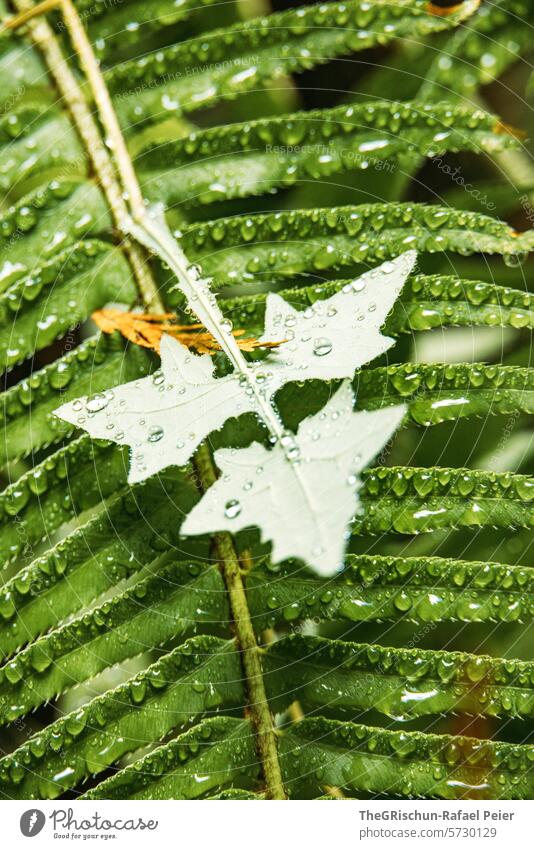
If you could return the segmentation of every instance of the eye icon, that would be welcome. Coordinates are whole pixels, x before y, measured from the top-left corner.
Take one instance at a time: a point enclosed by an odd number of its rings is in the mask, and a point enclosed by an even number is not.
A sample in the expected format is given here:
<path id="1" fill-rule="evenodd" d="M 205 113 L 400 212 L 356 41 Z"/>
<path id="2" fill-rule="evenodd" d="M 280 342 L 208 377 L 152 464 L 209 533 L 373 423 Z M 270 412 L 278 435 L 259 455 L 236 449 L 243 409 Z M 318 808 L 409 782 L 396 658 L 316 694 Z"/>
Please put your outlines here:
<path id="1" fill-rule="evenodd" d="M 44 826 L 46 820 L 45 815 L 40 809 L 29 809 L 23 813 L 20 819 L 20 829 L 22 834 L 27 837 L 33 837 L 40 833 Z"/>

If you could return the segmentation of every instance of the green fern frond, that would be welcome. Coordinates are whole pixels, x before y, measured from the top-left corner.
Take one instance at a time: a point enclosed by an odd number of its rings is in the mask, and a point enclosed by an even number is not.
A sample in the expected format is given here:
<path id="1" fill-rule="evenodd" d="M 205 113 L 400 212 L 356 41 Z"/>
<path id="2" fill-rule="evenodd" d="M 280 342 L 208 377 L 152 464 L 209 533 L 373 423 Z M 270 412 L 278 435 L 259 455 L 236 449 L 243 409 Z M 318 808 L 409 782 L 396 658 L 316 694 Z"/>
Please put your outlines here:
<path id="1" fill-rule="evenodd" d="M 377 409 L 404 401 L 408 403 L 407 416 L 418 424 L 427 426 L 464 417 L 534 412 L 534 377 L 530 369 L 511 366 L 493 366 L 480 363 L 445 365 L 424 365 L 408 363 L 362 371 L 355 382 L 355 389 L 359 405 L 367 409 Z"/>
<path id="2" fill-rule="evenodd" d="M 434 798 L 525 798 L 531 793 L 531 747 L 481 741 L 472 738 L 393 731 L 322 719 L 306 719 L 280 734 L 279 741 L 284 779 L 292 796 L 317 795 L 326 786 L 344 787 L 353 792 L 389 793 Z M 130 766 L 84 795 L 85 799 L 114 798 L 151 799 L 174 798 L 196 798 L 213 789 L 213 780 L 221 787 L 231 782 L 242 786 L 256 778 L 249 726 L 241 721 L 223 718 L 205 722 L 141 760 L 138 767 Z"/>
<path id="3" fill-rule="evenodd" d="M 73 174 L 83 177 L 87 174 L 86 160 L 82 147 L 67 115 L 49 104 L 45 98 L 36 98 L 35 104 L 26 100 L 4 113 L 0 123 L 0 147 L 3 159 L 2 173 L 0 177 L 0 188 L 8 195 L 11 191 L 16 196 L 20 196 L 20 185 L 27 185 L 30 180 L 43 173 Z M 34 155 L 28 155 L 31 150 L 35 150 Z"/>
<path id="4" fill-rule="evenodd" d="M 379 533 L 391 530 L 404 534 L 413 534 L 453 527 L 531 527 L 534 520 L 534 479 L 527 476 L 479 471 L 467 469 L 391 467 L 367 470 L 363 477 L 362 499 L 364 506 L 363 515 L 355 521 L 356 533 Z"/>
<path id="5" fill-rule="evenodd" d="M 435 557 L 420 557 L 349 555 L 342 573 L 326 582 L 303 568 L 290 564 L 275 567 L 270 564 L 257 565 L 247 577 L 247 594 L 253 620 L 258 631 L 288 623 L 306 621 L 347 621 L 352 622 L 405 620 L 419 623 L 456 621 L 469 622 L 528 622 L 534 614 L 534 570 L 530 567 L 510 566 L 489 562 L 474 562 Z"/>
<path id="6" fill-rule="evenodd" d="M 193 720 L 221 708 L 237 707 L 243 703 L 243 686 L 240 674 L 239 658 L 232 641 L 203 637 L 193 639 L 164 657 L 119 688 L 95 699 L 77 711 L 57 721 L 40 734 L 32 738 L 12 756 L 0 759 L 0 775 L 4 789 L 14 798 L 52 798 L 90 775 L 97 774 L 128 752 L 158 741 L 174 728 L 183 728 Z M 67 757 L 70 767 L 63 780 L 57 780 L 58 769 Z M 21 771 L 19 758 L 24 764 Z"/>
<path id="7" fill-rule="evenodd" d="M 4 563 L 21 552 L 45 540 L 50 540 L 53 531 L 113 494 L 125 484 L 128 464 L 127 452 L 106 444 L 100 445 L 82 437 L 56 452 L 27 472 L 0 494 L 0 525 L 2 532 L 0 547 L 0 558 Z M 102 478 L 94 473 L 95 468 L 102 468 Z M 64 490 L 68 480 L 68 492 Z"/>
<path id="8" fill-rule="evenodd" d="M 35 190 L 16 203 L 0 217 L 0 268 L 1 282 L 0 289 L 3 293 L 10 284 L 40 268 L 44 260 L 85 237 L 99 236 L 112 230 L 111 218 L 100 189 L 93 183 L 72 179 L 57 179 Z"/>
<path id="9" fill-rule="evenodd" d="M 100 59 L 115 60 L 117 52 L 140 46 L 141 39 L 148 37 L 173 24 L 180 22 L 182 28 L 194 21 L 205 8 L 209 10 L 211 6 L 216 5 L 216 0 L 183 0 L 178 4 L 164 0 L 129 0 L 126 4 L 110 5 L 95 3 L 91 0 L 76 0 L 76 7 L 82 16 L 93 41 L 95 53 Z"/>
<path id="10" fill-rule="evenodd" d="M 78 792 L 85 799 L 262 799 L 376 795 L 452 799 L 531 798 L 533 746 L 496 740 L 506 719 L 508 740 L 527 740 L 534 713 L 534 671 L 531 656 L 526 628 L 534 619 L 534 568 L 527 565 L 534 499 L 528 415 L 534 408 L 530 337 L 534 302 L 528 286 L 530 253 L 534 246 L 526 136 L 508 126 L 530 121 L 495 85 L 489 110 L 483 87 L 510 69 L 509 92 L 524 72 L 513 62 L 531 51 L 532 10 L 526 0 L 466 1 L 446 11 L 421 0 L 313 4 L 248 19 L 243 4 L 127 0 L 119 6 L 74 0 L 89 39 L 70 43 L 60 8 L 16 27 L 19 0 L 9 9 L 0 0 L 2 20 L 14 28 L 0 33 L 0 189 L 0 359 L 3 363 L 0 517 L 0 557 L 7 568 L 0 593 L 0 725 L 5 726 L 0 772 L 4 798 L 52 799 Z M 146 376 L 158 367 L 158 356 L 114 335 L 92 336 L 91 313 L 113 303 L 154 313 L 174 309 L 179 322 L 195 322 L 166 264 L 140 246 L 130 165 L 147 205 L 160 202 L 188 261 L 213 278 L 223 313 L 247 338 L 263 336 L 266 296 L 273 290 L 302 311 L 344 289 L 366 268 L 417 247 L 422 267 L 409 277 L 381 331 L 397 341 L 385 357 L 357 370 L 353 382 L 357 409 L 378 410 L 405 403 L 404 429 L 373 467 L 364 472 L 343 571 L 323 579 L 301 562 L 274 563 L 252 527 L 237 535 L 181 539 L 181 522 L 217 474 L 205 444 L 187 467 L 169 469 L 139 485 L 127 485 L 128 449 L 85 437 L 53 414 L 61 404 Z M 322 405 L 338 384 L 310 381 L 285 386 L 275 398 L 284 426 L 291 429 Z M 268 443 L 254 416 L 239 416 L 210 436 L 211 448 Z M 432 329 L 448 340 L 470 340 L 453 362 L 435 362 Z M 485 740 L 457 735 L 454 716 L 484 717 Z M 320 97 L 288 76 L 312 70 L 331 92 Z M 104 108 L 105 85 L 127 142 L 124 150 Z M 347 95 L 335 99 L 322 67 L 338 70 Z M 506 222 L 487 214 L 501 192 Z M 449 163 L 457 162 L 463 179 L 451 192 Z M 87 52 L 101 63 L 103 80 L 91 75 Z M 471 626 L 481 653 L 464 650 Z M 15 733 L 31 714 L 31 734 Z M 42 45 L 64 52 L 58 63 Z M 228 365 L 216 354 L 216 375 Z M 427 731 L 405 730 L 406 719 Z"/>
<path id="11" fill-rule="evenodd" d="M 376 710 L 394 719 L 405 720 L 427 715 L 456 712 L 479 716 L 515 716 L 532 717 L 534 709 L 534 692 L 532 688 L 533 664 L 498 660 L 488 657 L 451 652 L 391 648 L 295 635 L 270 645 L 264 656 L 264 669 L 269 693 L 275 710 L 285 707 L 296 698 L 308 712 L 346 712 Z"/>
<path id="12" fill-rule="evenodd" d="M 478 88 L 499 79 L 508 68 L 515 63 L 518 57 L 530 51 L 529 24 L 532 20 L 532 6 L 524 0 L 497 0 L 490 5 L 484 3 L 463 27 L 451 35 L 444 51 L 432 62 L 422 88 L 425 95 L 440 100 L 447 91 L 447 97 L 455 94 L 466 97 L 473 94 Z"/>
<path id="13" fill-rule="evenodd" d="M 253 733 L 248 721 L 224 717 L 204 721 L 194 728 L 139 761 L 141 768 L 128 767 L 83 795 L 84 799 L 112 798 L 161 799 L 193 799 L 201 797 L 218 788 L 228 786 L 245 788 L 259 779 L 258 766 L 256 762 Z"/>
<path id="14" fill-rule="evenodd" d="M 151 567 L 154 573 L 136 582 L 132 587 L 34 642 L 2 667 L 2 691 L 0 695 L 0 723 L 9 722 L 82 682 L 89 680 L 108 667 L 157 647 L 172 639 L 208 626 L 224 629 L 229 628 L 230 618 L 222 580 L 215 567 L 204 567 L 197 562 L 161 564 L 157 561 Z"/>
<path id="15" fill-rule="evenodd" d="M 326 271 L 365 262 L 386 260 L 410 248 L 430 253 L 452 252 L 467 255 L 478 252 L 508 256 L 531 250 L 533 239 L 531 232 L 517 233 L 505 223 L 480 213 L 451 210 L 441 206 L 406 204 L 376 204 L 284 212 L 221 219 L 192 225 L 182 233 L 185 251 L 200 264 L 218 285 L 260 279 L 267 280 Z"/>
<path id="16" fill-rule="evenodd" d="M 379 101 L 360 105 L 306 112 L 205 130 L 175 141 L 153 145 L 138 155 L 136 162 L 146 196 L 153 201 L 163 201 L 168 208 L 176 204 L 198 205 L 226 199 L 268 193 L 280 187 L 289 187 L 304 179 L 324 179 L 338 173 L 382 167 L 392 170 L 398 158 L 416 154 L 435 157 L 450 151 L 464 150 L 497 152 L 518 146 L 516 139 L 491 115 L 445 104 L 429 108 L 426 104 Z"/>
<path id="17" fill-rule="evenodd" d="M 86 523 L 18 573 L 0 589 L 0 614 L 5 621 L 0 638 L 0 652 L 8 655 L 86 605 L 127 577 L 138 572 L 178 541 L 180 524 L 176 522 L 176 511 L 187 513 L 196 497 L 196 493 L 179 474 L 146 484 L 115 499 L 104 513 Z"/>
<path id="18" fill-rule="evenodd" d="M 326 785 L 341 787 L 353 792 L 362 791 L 431 798 L 454 799 L 463 798 L 472 799 L 529 798 L 532 793 L 532 747 L 493 742 L 466 737 L 386 730 L 332 720 L 307 718 L 289 729 L 280 739 L 281 756 L 287 785 L 295 796 L 307 791 L 318 792 Z"/>
<path id="19" fill-rule="evenodd" d="M 60 254 L 29 275 L 22 277 L 0 296 L 0 361 L 4 369 L 11 367 L 37 351 L 42 349 L 80 324 L 96 309 L 113 300 L 129 305 L 135 302 L 137 294 L 125 257 L 115 249 L 98 242 L 83 243 L 74 251 L 70 250 Z"/>
<path id="20" fill-rule="evenodd" d="M 138 129 L 141 124 L 162 119 L 173 113 L 189 113 L 281 77 L 309 69 L 328 60 L 400 38 L 415 39 L 450 28 L 474 12 L 478 2 L 463 3 L 460 9 L 446 16 L 429 14 L 427 0 L 403 0 L 393 8 L 388 3 L 378 0 L 368 5 L 355 0 L 344 3 L 333 3 L 300 7 L 211 32 L 199 38 L 173 45 L 154 54 L 114 66 L 105 73 L 105 81 L 114 99 L 117 114 L 124 127 Z"/>

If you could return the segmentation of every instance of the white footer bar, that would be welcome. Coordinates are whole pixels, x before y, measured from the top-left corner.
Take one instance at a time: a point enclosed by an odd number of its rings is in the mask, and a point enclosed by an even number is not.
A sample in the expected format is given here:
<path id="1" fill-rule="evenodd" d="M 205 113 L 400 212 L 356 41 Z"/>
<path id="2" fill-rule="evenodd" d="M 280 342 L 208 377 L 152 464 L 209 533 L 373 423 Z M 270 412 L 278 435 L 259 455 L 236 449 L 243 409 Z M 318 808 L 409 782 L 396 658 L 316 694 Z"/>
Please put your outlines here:
<path id="1" fill-rule="evenodd" d="M 339 846 L 366 849 L 401 849 L 405 847 L 488 847 L 492 849 L 532 849 L 534 845 L 534 802 L 455 802 L 423 801 L 419 802 L 359 801 L 349 800 L 337 803 L 321 801 L 267 802 L 243 801 L 199 802 L 169 801 L 34 802 L 5 801 L 1 803 L 2 845 L 8 847 L 31 846 L 35 849 L 71 844 L 144 848 L 170 846 L 204 849 L 211 846 L 221 849 L 326 849 Z"/>

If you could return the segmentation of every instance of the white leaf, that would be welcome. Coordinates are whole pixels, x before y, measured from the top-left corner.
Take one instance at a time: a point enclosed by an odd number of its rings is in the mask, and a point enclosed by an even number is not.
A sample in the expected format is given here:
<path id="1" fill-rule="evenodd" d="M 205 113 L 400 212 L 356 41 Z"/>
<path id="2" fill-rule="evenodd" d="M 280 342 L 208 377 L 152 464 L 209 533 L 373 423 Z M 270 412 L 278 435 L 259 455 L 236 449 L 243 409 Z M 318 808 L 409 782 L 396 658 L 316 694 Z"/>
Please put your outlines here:
<path id="1" fill-rule="evenodd" d="M 197 270 L 187 265 L 185 257 L 168 230 L 155 224 L 147 243 L 154 248 L 162 243 L 169 261 L 174 257 L 179 284 L 193 308 L 218 340 L 234 367 L 234 372 L 223 378 L 215 378 L 213 362 L 208 355 L 196 356 L 174 339 L 164 335 L 161 341 L 162 370 L 150 377 L 133 381 L 89 398 L 84 396 L 55 410 L 57 416 L 85 430 L 94 438 L 103 438 L 132 447 L 129 483 L 141 481 L 172 465 L 184 465 L 209 433 L 220 428 L 227 419 L 253 411 L 264 421 L 279 448 L 268 456 L 272 464 L 276 454 L 291 459 L 295 452 L 294 441 L 285 431 L 271 400 L 275 392 L 287 382 L 314 378 L 326 380 L 353 376 L 355 370 L 388 349 L 393 342 L 379 331 L 415 262 L 416 254 L 412 250 L 374 269 L 346 286 L 344 290 L 304 311 L 296 311 L 280 296 L 272 294 L 267 297 L 264 341 L 280 341 L 280 346 L 261 363 L 253 364 L 247 362 L 232 335 L 223 330 L 223 316 L 210 294 L 208 281 L 202 280 Z M 297 488 L 302 491 L 302 469 L 286 463 L 285 476 L 295 476 Z"/>
<path id="2" fill-rule="evenodd" d="M 352 377 L 356 369 L 385 352 L 393 343 L 392 339 L 381 334 L 380 330 L 416 260 L 416 251 L 409 251 L 362 275 L 330 298 L 316 302 L 305 310 L 296 310 L 279 295 L 271 293 L 267 296 L 264 331 L 260 341 L 275 341 L 282 342 L 257 369 L 264 372 L 270 397 L 287 382 L 314 379 L 328 380 Z"/>
<path id="3" fill-rule="evenodd" d="M 406 409 L 404 405 L 371 412 L 353 412 L 353 390 L 347 380 L 322 410 L 301 422 L 296 438 L 300 453 L 296 461 L 290 463 L 280 443 L 270 450 L 256 443 L 244 449 L 221 449 L 214 454 L 221 476 L 188 515 L 181 529 L 186 536 L 226 530 L 232 532 L 253 526 L 259 527 L 263 541 L 272 541 L 272 561 L 277 562 L 293 557 L 301 559 L 321 575 L 331 575 L 342 566 L 348 528 L 359 505 L 358 493 L 361 483 L 358 475 L 387 442 L 401 421 Z"/>
<path id="4" fill-rule="evenodd" d="M 132 447 L 132 453 L 128 481 L 134 483 L 145 479 L 171 465 L 184 465 L 209 433 L 220 428 L 228 418 L 254 410 L 254 402 L 239 377 L 232 374 L 222 378 L 213 377 L 214 363 L 209 355 L 196 356 L 179 342 L 165 334 L 161 340 L 161 370 L 148 377 L 130 382 L 91 397 L 85 396 L 65 404 L 54 412 L 57 416 L 85 430 L 94 438 L 103 438 Z"/>

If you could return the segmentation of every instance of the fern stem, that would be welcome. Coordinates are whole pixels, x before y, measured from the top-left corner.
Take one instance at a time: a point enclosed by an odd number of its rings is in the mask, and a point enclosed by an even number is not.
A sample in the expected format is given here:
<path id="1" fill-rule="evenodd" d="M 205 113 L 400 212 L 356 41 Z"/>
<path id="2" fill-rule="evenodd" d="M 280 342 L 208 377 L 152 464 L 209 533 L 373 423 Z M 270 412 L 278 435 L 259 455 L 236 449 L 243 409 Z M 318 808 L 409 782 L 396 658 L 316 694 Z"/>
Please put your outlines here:
<path id="1" fill-rule="evenodd" d="M 64 57 L 63 52 L 49 24 L 42 18 L 29 18 L 26 25 L 33 41 L 43 55 L 49 70 L 71 114 L 86 151 L 92 163 L 96 177 L 106 197 L 116 226 L 123 235 L 126 231 L 125 224 L 130 215 L 113 162 L 103 141 L 97 124 L 92 115 L 82 90 Z M 144 303 L 153 307 L 156 312 L 164 312 L 163 305 L 149 267 L 145 250 L 127 236 L 124 241 L 124 249 L 139 287 Z M 15 8 L 20 12 L 29 14 L 35 8 L 29 0 L 13 0 Z"/>
<path id="2" fill-rule="evenodd" d="M 114 162 L 110 157 L 81 90 L 65 59 L 52 31 L 46 21 L 28 20 L 33 40 L 42 52 L 53 76 L 69 108 L 110 206 L 117 227 L 123 235 L 129 233 L 131 224 L 130 209 L 137 224 L 146 224 L 147 212 L 130 156 L 97 62 L 78 14 L 70 0 L 61 0 L 60 6 L 73 44 L 89 83 L 99 115 L 114 154 Z M 251 714 L 256 733 L 258 750 L 262 762 L 267 794 L 272 799 L 286 799 L 278 758 L 276 738 L 266 694 L 259 650 L 252 624 L 237 554 L 231 535 L 223 532 L 214 538 L 230 600 L 236 633 L 242 652 Z M 140 244 L 127 242 L 127 250 L 145 307 L 151 313 L 164 312 L 164 307 Z M 217 478 L 209 449 L 206 444 L 197 449 L 193 462 L 204 490 Z M 14 0 L 17 9 L 22 12 L 29 11 L 33 5 L 26 0 Z M 124 188 L 129 206 L 124 198 Z"/>
<path id="3" fill-rule="evenodd" d="M 108 144 L 115 156 L 115 163 L 121 182 L 127 193 L 127 200 L 134 217 L 143 217 L 146 211 L 143 197 L 123 135 L 118 122 L 108 90 L 103 78 L 96 58 L 78 13 L 71 0 L 60 0 L 62 13 L 70 38 L 90 87 L 101 122 L 106 132 Z M 121 224 L 124 230 L 126 222 L 127 214 Z"/>
<path id="4" fill-rule="evenodd" d="M 279 763 L 276 737 L 266 693 L 260 654 L 252 623 L 238 558 L 231 535 L 227 533 L 214 534 L 215 546 L 222 565 L 222 570 L 230 601 L 235 629 L 242 654 L 242 661 L 246 676 L 251 716 L 255 728 L 258 751 L 262 761 L 267 797 L 274 800 L 285 800 L 286 796 Z M 196 452 L 193 462 L 202 490 L 206 489 L 214 483 L 217 477 L 208 445 L 204 443 Z"/>

